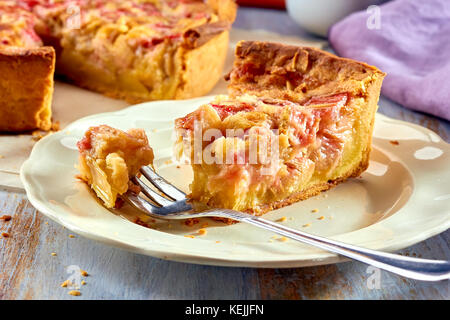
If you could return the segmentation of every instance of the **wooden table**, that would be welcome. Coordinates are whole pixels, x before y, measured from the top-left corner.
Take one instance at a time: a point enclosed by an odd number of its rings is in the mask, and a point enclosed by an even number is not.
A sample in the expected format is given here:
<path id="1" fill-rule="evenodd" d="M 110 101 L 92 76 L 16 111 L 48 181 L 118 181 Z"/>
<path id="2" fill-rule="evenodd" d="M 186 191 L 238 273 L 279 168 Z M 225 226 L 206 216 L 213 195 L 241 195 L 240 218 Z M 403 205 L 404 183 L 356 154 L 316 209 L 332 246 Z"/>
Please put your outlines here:
<path id="1" fill-rule="evenodd" d="M 250 299 L 450 299 L 449 282 L 425 283 L 406 279 L 381 271 L 379 286 L 371 285 L 371 270 L 364 264 L 352 262 L 315 267 L 288 269 L 258 269 L 203 266 L 166 261 L 117 249 L 77 236 L 71 238 L 68 230 L 48 219 L 33 208 L 23 193 L 0 191 L 0 215 L 11 215 L 12 219 L 7 222 L 0 221 L 0 231 L 9 233 L 10 237 L 0 239 L 0 299 L 240 299 Z M 309 37 L 282 11 L 240 8 L 236 28 L 262 28 L 281 33 Z M 382 97 L 379 111 L 387 116 L 412 122 L 430 128 L 448 142 L 450 141 L 450 123 L 436 118 L 407 110 Z M 428 258 L 450 259 L 450 230 L 428 240 L 401 251 L 402 254 Z M 59 285 L 70 276 L 65 272 L 71 264 L 88 271 L 90 275 L 85 278 L 86 284 L 81 288 L 82 295 L 77 297 L 68 295 L 68 290 Z"/>

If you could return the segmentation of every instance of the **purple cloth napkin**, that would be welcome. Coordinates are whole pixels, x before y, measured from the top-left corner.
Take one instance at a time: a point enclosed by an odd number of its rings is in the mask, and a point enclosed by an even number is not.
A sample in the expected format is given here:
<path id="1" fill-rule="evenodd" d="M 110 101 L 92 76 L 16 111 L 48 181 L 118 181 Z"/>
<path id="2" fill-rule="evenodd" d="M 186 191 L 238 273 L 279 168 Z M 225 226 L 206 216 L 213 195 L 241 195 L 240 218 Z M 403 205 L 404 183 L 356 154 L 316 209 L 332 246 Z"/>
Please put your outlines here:
<path id="1" fill-rule="evenodd" d="M 424 1 L 410 0 L 394 0 L 378 7 L 374 7 L 365 11 L 354 13 L 331 27 L 329 31 L 329 41 L 338 55 L 362 61 L 375 66 L 387 74 L 382 87 L 382 94 L 408 108 L 427 113 L 450 120 L 450 0 L 428 0 Z"/>

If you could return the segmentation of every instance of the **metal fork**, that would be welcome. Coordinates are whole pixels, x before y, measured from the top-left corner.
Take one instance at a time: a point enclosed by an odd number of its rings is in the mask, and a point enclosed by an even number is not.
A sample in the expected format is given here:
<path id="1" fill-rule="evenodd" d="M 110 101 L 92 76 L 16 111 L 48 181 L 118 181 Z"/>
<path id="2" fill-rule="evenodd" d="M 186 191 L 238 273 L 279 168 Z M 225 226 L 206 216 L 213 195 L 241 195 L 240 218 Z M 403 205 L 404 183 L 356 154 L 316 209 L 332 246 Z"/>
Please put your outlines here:
<path id="1" fill-rule="evenodd" d="M 129 191 L 122 196 L 129 204 L 150 216 L 161 219 L 184 219 L 202 217 L 216 217 L 227 218 L 246 223 L 269 230 L 286 237 L 365 263 L 408 278 L 425 281 L 436 281 L 450 279 L 450 261 L 432 260 L 409 257 L 367 249 L 310 234 L 297 230 L 245 213 L 227 209 L 216 209 L 200 212 L 186 212 L 193 209 L 187 201 L 186 195 L 155 172 L 149 167 L 142 167 L 140 171 L 160 192 L 156 192 L 137 177 L 133 177 L 132 182 L 141 187 L 141 192 L 147 196 L 153 203 Z"/>

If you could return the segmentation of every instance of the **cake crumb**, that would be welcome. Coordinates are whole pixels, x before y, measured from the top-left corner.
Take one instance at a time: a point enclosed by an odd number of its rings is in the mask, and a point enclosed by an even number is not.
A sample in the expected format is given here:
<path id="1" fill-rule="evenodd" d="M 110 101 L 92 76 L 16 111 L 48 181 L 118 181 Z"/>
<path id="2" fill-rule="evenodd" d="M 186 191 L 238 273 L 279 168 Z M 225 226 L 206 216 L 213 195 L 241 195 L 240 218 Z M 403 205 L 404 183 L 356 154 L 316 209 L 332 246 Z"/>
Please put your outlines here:
<path id="1" fill-rule="evenodd" d="M 214 243 L 220 243 L 222 241 L 217 241 Z"/>
<path id="2" fill-rule="evenodd" d="M 0 159 L 6 158 L 2 155 L 0 155 Z"/>
<path id="3" fill-rule="evenodd" d="M 164 164 L 168 165 L 171 164 L 172 164 L 172 160 L 170 159 L 165 161 L 164 160 Z"/>
<path id="4" fill-rule="evenodd" d="M 10 234 L 5 232 L 3 232 L 2 235 L 4 238 L 9 238 L 10 236 Z"/>
<path id="5" fill-rule="evenodd" d="M 314 209 L 310 212 L 315 213 L 319 212 L 319 209 L 316 208 Z"/>
<path id="6" fill-rule="evenodd" d="M 198 230 L 199 235 L 206 235 L 207 231 L 207 230 L 203 228 Z"/>
<path id="7" fill-rule="evenodd" d="M 285 242 L 289 239 L 285 237 L 283 236 L 279 238 L 279 241 Z"/>
<path id="8" fill-rule="evenodd" d="M 6 222 L 11 220 L 13 218 L 9 215 L 4 215 L 0 217 L 0 220 L 4 220 Z"/>
<path id="9" fill-rule="evenodd" d="M 184 237 L 190 238 L 194 239 L 196 237 L 192 235 L 184 235 Z"/>
<path id="10" fill-rule="evenodd" d="M 72 290 L 68 292 L 69 295 L 76 296 L 80 296 L 81 294 L 81 292 L 77 290 Z"/>
<path id="11" fill-rule="evenodd" d="M 288 219 L 284 216 L 282 217 L 277 220 L 279 222 L 283 222 L 287 220 Z"/>
<path id="12" fill-rule="evenodd" d="M 141 226 L 148 228 L 152 228 L 152 226 L 146 222 L 142 220 L 138 217 L 137 217 L 134 222 L 135 223 Z"/>
<path id="13" fill-rule="evenodd" d="M 75 238 L 75 236 L 71 234 L 70 233 L 68 237 L 71 238 Z"/>
<path id="14" fill-rule="evenodd" d="M 66 287 L 72 284 L 70 280 L 66 280 L 59 286 L 64 287 Z"/>
<path id="15" fill-rule="evenodd" d="M 188 226 L 192 226 L 199 223 L 200 222 L 199 219 L 195 218 L 188 218 L 190 219 L 186 219 L 184 222 L 185 225 Z"/>
<path id="16" fill-rule="evenodd" d="M 390 140 L 392 141 L 388 141 L 393 145 L 399 146 L 397 145 L 399 145 L 399 141 L 395 140 Z"/>
<path id="17" fill-rule="evenodd" d="M 321 216 L 316 219 L 320 220 L 324 220 L 326 218 L 323 216 Z"/>
<path id="18" fill-rule="evenodd" d="M 57 256 L 57 255 L 54 251 L 53 253 L 52 251 L 51 256 Z"/>
<path id="19" fill-rule="evenodd" d="M 85 277 L 89 276 L 88 272 L 84 270 L 80 270 L 81 275 Z"/>
<path id="20" fill-rule="evenodd" d="M 81 285 L 86 285 L 86 281 L 82 280 L 81 283 Z"/>
<path id="21" fill-rule="evenodd" d="M 38 129 L 34 130 L 31 134 L 31 136 L 32 140 L 37 141 L 41 140 L 43 138 L 60 130 L 60 125 L 59 121 L 54 121 L 56 122 L 53 122 L 51 127 L 49 131 L 45 131 Z"/>
<path id="22" fill-rule="evenodd" d="M 32 132 L 32 140 L 37 141 L 41 140 L 46 134 L 43 134 L 41 130 L 36 130 Z"/>
<path id="23" fill-rule="evenodd" d="M 50 130 L 55 132 L 60 130 L 60 123 L 59 121 L 56 121 L 52 122 L 52 125 Z"/>
<path id="24" fill-rule="evenodd" d="M 177 165 L 176 168 L 179 169 L 182 167 L 179 165 Z"/>
<path id="25" fill-rule="evenodd" d="M 305 224 L 301 227 L 307 227 L 311 226 L 311 223 L 306 223 L 308 224 Z"/>

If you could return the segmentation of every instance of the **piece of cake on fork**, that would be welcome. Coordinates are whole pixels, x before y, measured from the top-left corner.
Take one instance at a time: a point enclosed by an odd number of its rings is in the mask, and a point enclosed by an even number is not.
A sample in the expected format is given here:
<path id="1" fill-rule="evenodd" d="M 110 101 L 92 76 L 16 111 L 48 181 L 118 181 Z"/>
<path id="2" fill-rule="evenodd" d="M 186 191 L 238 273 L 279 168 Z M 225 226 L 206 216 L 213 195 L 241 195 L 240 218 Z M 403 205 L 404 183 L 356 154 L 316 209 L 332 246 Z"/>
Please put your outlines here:
<path id="1" fill-rule="evenodd" d="M 80 172 L 79 178 L 86 182 L 95 192 L 107 208 L 113 208 L 116 204 L 118 197 L 128 191 L 129 188 L 134 186 L 129 179 L 137 174 L 142 166 L 149 165 L 153 166 L 153 162 L 154 156 L 152 148 L 149 146 L 147 137 L 143 129 L 131 129 L 126 132 L 106 125 L 102 125 L 89 128 L 86 132 L 84 136 L 77 144 L 79 151 L 79 159 L 78 168 Z"/>

